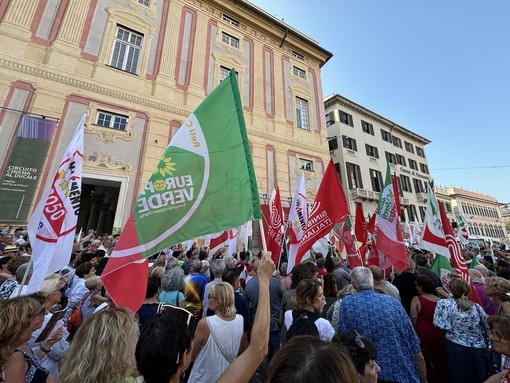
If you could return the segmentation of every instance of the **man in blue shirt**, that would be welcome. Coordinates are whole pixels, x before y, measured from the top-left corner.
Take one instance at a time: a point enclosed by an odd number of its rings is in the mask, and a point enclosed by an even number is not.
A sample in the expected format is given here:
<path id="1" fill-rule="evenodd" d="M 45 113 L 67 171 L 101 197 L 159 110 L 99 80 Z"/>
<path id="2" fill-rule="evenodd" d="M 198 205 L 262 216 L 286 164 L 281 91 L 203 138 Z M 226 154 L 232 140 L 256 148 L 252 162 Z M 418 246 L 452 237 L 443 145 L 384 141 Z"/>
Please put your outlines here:
<path id="1" fill-rule="evenodd" d="M 339 317 L 339 332 L 350 332 L 356 330 L 361 336 L 365 337 L 376 345 L 378 352 L 377 363 L 381 369 L 378 382 L 395 383 L 426 383 L 426 372 L 425 361 L 420 349 L 419 340 L 411 323 L 402 305 L 392 297 L 374 292 L 373 288 L 374 284 L 371 270 L 365 267 L 355 267 L 351 273 L 351 280 L 358 293 L 344 298 L 341 303 Z"/>

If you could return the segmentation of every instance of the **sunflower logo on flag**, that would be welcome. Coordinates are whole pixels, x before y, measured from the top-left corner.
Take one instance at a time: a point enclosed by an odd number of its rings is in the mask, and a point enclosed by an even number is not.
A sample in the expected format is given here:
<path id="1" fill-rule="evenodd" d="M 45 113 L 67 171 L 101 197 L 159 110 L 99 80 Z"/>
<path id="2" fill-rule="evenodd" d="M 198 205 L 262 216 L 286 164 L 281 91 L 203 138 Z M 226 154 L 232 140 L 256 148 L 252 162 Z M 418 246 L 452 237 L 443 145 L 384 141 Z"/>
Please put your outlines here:
<path id="1" fill-rule="evenodd" d="M 172 162 L 172 158 L 163 156 L 153 173 L 154 175 L 159 174 L 164 177 L 167 175 L 172 175 L 174 171 L 176 171 L 175 167 L 174 167 L 176 163 Z"/>

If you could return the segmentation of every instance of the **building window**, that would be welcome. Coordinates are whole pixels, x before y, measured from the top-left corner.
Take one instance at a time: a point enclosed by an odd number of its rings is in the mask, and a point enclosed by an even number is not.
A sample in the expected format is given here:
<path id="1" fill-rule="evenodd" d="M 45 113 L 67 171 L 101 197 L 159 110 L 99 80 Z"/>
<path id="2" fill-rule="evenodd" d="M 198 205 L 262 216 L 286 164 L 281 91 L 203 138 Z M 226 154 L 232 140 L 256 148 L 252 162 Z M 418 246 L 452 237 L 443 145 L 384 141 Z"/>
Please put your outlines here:
<path id="1" fill-rule="evenodd" d="M 396 164 L 396 161 L 395 154 L 389 152 L 385 152 L 385 156 L 387 161 L 392 164 Z"/>
<path id="2" fill-rule="evenodd" d="M 421 157 L 424 158 L 425 158 L 424 150 L 422 148 L 418 147 L 416 147 L 416 154 Z"/>
<path id="3" fill-rule="evenodd" d="M 426 208 L 423 206 L 419 206 L 419 210 L 422 222 L 426 221 L 425 220 L 425 214 Z"/>
<path id="4" fill-rule="evenodd" d="M 339 178 L 341 179 L 341 167 L 339 163 L 336 163 L 334 164 L 336 172 Z"/>
<path id="5" fill-rule="evenodd" d="M 396 158 L 396 163 L 403 166 L 406 166 L 406 162 L 405 157 L 399 154 L 395 154 Z"/>
<path id="6" fill-rule="evenodd" d="M 310 130 L 309 126 L 308 111 L 308 101 L 298 97 L 296 97 L 296 109 L 297 127 L 302 129 L 309 130 Z"/>
<path id="7" fill-rule="evenodd" d="M 303 170 L 312 172 L 314 171 L 313 162 L 313 161 L 305 159 L 300 158 L 300 168 Z"/>
<path id="8" fill-rule="evenodd" d="M 372 190 L 377 192 L 381 192 L 384 186 L 381 172 L 373 169 L 369 169 L 370 176 L 372 185 Z"/>
<path id="9" fill-rule="evenodd" d="M 363 187 L 360 168 L 358 165 L 347 162 L 346 161 L 347 177 L 349 189 L 354 189 L 358 188 L 362 189 Z"/>
<path id="10" fill-rule="evenodd" d="M 381 136 L 384 141 L 392 143 L 392 138 L 390 132 L 389 132 L 385 130 L 381 129 Z"/>
<path id="11" fill-rule="evenodd" d="M 239 21 L 236 20 L 229 16 L 225 14 L 223 14 L 222 17 L 223 21 L 227 22 L 227 23 L 236 27 L 239 27 L 240 24 Z"/>
<path id="12" fill-rule="evenodd" d="M 306 79 L 306 72 L 302 69 L 295 66 L 293 68 L 293 73 L 294 75 L 303 79 Z"/>
<path id="13" fill-rule="evenodd" d="M 115 38 L 114 43 L 110 65 L 115 68 L 136 74 L 138 65 L 143 38 L 143 35 L 137 33 L 126 28 L 118 26 Z"/>
<path id="14" fill-rule="evenodd" d="M 362 126 L 362 131 L 368 134 L 374 135 L 374 129 L 372 124 L 362 120 L 361 122 Z"/>
<path id="15" fill-rule="evenodd" d="M 404 175 L 400 175 L 401 184 L 402 188 L 403 191 L 410 192 L 412 193 L 412 189 L 410 179 L 409 177 Z"/>
<path id="16" fill-rule="evenodd" d="M 410 221 L 418 221 L 418 215 L 417 217 L 416 207 L 413 205 L 409 205 L 408 209 L 407 207 L 408 216 Z"/>
<path id="17" fill-rule="evenodd" d="M 400 138 L 393 136 L 392 135 L 392 139 L 393 145 L 399 148 L 402 148 L 402 142 Z"/>
<path id="18" fill-rule="evenodd" d="M 403 197 L 402 182 L 400 178 L 401 177 L 396 177 L 398 190 L 398 193 L 400 197 Z"/>
<path id="19" fill-rule="evenodd" d="M 150 5 L 150 0 L 139 0 L 139 3 L 145 6 L 149 7 Z"/>
<path id="20" fill-rule="evenodd" d="M 345 136 L 342 136 L 343 142 L 343 147 L 349 149 L 356 151 L 357 151 L 357 149 L 356 140 L 347 136 L 343 135 Z"/>
<path id="21" fill-rule="evenodd" d="M 326 115 L 326 126 L 328 127 L 334 124 L 335 122 L 335 118 L 334 113 L 333 111 L 327 114 Z"/>
<path id="22" fill-rule="evenodd" d="M 366 144 L 366 152 L 368 156 L 376 158 L 379 158 L 378 149 L 375 147 L 368 144 Z"/>
<path id="23" fill-rule="evenodd" d="M 421 180 L 413 178 L 413 182 L 415 191 L 417 193 L 425 193 L 425 189 Z"/>
<path id="24" fill-rule="evenodd" d="M 416 161 L 412 159 L 407 160 L 409 161 L 409 167 L 414 170 L 418 170 L 418 166 Z"/>
<path id="25" fill-rule="evenodd" d="M 345 112 L 341 111 L 339 112 L 340 116 L 340 122 L 341 122 L 348 125 L 353 126 L 353 122 L 352 115 L 349 114 Z"/>
<path id="26" fill-rule="evenodd" d="M 295 58 L 299 60 L 304 61 L 304 57 L 303 54 L 300 53 L 293 50 L 292 50 L 291 54 L 293 58 Z"/>
<path id="27" fill-rule="evenodd" d="M 228 34 L 224 32 L 222 32 L 222 42 L 235 48 L 239 48 L 239 39 Z"/>
<path id="28" fill-rule="evenodd" d="M 428 166 L 426 164 L 420 163 L 420 169 L 422 173 L 429 174 Z"/>
<path id="29" fill-rule="evenodd" d="M 414 154 L 414 148 L 413 144 L 410 143 L 406 141 L 404 141 L 405 145 L 405 147 L 406 151 Z"/>
<path id="30" fill-rule="evenodd" d="M 450 213 L 452 212 L 452 208 L 450 203 L 446 202 L 443 202 L 443 207 L 444 205 L 445 211 L 446 213 Z"/>
<path id="31" fill-rule="evenodd" d="M 128 118 L 127 116 L 118 115 L 99 110 L 97 116 L 96 121 L 96 125 L 119 130 L 125 131 L 127 126 Z"/>
<path id="32" fill-rule="evenodd" d="M 335 138 L 328 139 L 329 150 L 332 151 L 338 149 L 338 144 L 337 137 L 333 137 Z"/>

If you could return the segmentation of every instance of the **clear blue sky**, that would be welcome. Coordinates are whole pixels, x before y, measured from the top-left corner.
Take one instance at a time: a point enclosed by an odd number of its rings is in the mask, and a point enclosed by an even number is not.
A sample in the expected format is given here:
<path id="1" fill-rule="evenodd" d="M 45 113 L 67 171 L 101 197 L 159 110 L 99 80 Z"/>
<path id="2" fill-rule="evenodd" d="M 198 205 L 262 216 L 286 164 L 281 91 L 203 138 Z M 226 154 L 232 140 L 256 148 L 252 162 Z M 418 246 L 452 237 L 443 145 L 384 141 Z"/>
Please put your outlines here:
<path id="1" fill-rule="evenodd" d="M 324 96 L 337 93 L 432 141 L 425 149 L 430 171 L 436 184 L 460 187 L 494 196 L 501 202 L 510 202 L 510 152 L 510 21 L 510 0 L 477 1 L 471 0 L 434 0 L 428 1 L 406 0 L 317 0 L 313 2 L 301 0 L 251 0 L 254 4 L 315 40 L 323 47 L 335 55 L 321 70 Z M 440 170 L 451 168 L 470 168 L 462 170 Z"/>

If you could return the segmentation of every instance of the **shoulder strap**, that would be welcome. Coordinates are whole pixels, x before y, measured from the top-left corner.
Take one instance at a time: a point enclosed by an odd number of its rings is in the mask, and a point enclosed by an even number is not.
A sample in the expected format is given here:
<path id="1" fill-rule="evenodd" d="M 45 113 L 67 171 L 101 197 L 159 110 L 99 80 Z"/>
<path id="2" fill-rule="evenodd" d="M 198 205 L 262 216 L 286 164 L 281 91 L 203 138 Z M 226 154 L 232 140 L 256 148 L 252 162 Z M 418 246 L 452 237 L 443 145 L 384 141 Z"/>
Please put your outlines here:
<path id="1" fill-rule="evenodd" d="M 227 357 L 226 354 L 218 342 L 216 337 L 209 322 L 211 317 L 206 317 L 206 323 L 208 327 L 210 333 L 213 339 L 213 340 L 216 344 L 222 355 L 227 361 L 227 362 L 231 363 L 234 361 L 235 357 L 232 359 Z"/>
<path id="2" fill-rule="evenodd" d="M 180 291 L 177 291 L 176 298 L 176 307 L 179 307 L 179 295 Z"/>
<path id="3" fill-rule="evenodd" d="M 91 292 L 89 292 L 85 294 L 80 303 L 79 305 L 80 309 L 86 300 L 91 294 Z"/>

